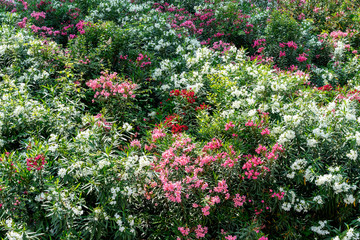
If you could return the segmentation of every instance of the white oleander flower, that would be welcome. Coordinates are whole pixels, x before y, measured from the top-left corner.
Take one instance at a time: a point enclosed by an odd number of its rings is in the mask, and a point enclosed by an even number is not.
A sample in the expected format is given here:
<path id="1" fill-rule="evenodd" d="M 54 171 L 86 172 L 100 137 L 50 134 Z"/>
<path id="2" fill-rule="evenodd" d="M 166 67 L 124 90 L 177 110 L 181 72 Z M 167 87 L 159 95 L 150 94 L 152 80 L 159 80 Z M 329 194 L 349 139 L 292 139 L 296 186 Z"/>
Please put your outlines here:
<path id="1" fill-rule="evenodd" d="M 313 201 L 317 203 L 318 204 L 322 205 L 324 203 L 322 198 L 319 194 L 319 196 L 315 196 L 313 199 Z"/>
<path id="2" fill-rule="evenodd" d="M 320 186 L 324 184 L 329 183 L 332 181 L 333 175 L 331 174 L 326 174 L 324 175 L 318 176 L 318 178 L 315 182 L 316 185 Z"/>
<path id="3" fill-rule="evenodd" d="M 344 202 L 347 204 L 353 204 L 355 201 L 356 200 L 352 194 L 348 195 L 347 195 L 345 199 L 344 197 Z"/>
<path id="4" fill-rule="evenodd" d="M 292 173 L 288 173 L 287 176 L 288 178 L 293 179 L 295 176 L 295 172 L 290 172 Z"/>
<path id="5" fill-rule="evenodd" d="M 351 150 L 349 151 L 351 152 L 345 155 L 350 159 L 355 161 L 357 159 L 358 155 L 357 151 Z"/>
<path id="6" fill-rule="evenodd" d="M 354 232 L 354 229 L 352 228 L 350 228 L 347 232 L 345 236 L 344 236 L 342 240 L 358 240 L 360 235 L 359 233 Z"/>
<path id="7" fill-rule="evenodd" d="M 82 207 L 80 206 L 76 207 L 73 207 L 72 210 L 73 211 L 75 215 L 81 216 L 83 213 Z"/>
<path id="8" fill-rule="evenodd" d="M 294 170 L 300 170 L 304 168 L 305 168 L 305 167 L 307 163 L 308 162 L 304 159 L 298 159 L 291 165 L 291 169 Z"/>
<path id="9" fill-rule="evenodd" d="M 307 139 L 307 145 L 310 147 L 316 147 L 317 143 L 317 140 L 313 139 Z"/>
<path id="10" fill-rule="evenodd" d="M 10 240 L 21 240 L 23 239 L 22 234 L 12 231 L 11 231 L 7 233 L 7 239 Z"/>
<path id="11" fill-rule="evenodd" d="M 126 130 L 124 131 L 127 131 L 128 132 L 132 130 L 134 128 L 128 123 L 124 123 L 122 128 Z"/>
<path id="12" fill-rule="evenodd" d="M 318 233 L 320 235 L 327 235 L 331 233 L 327 230 L 322 229 L 324 228 L 327 222 L 328 221 L 319 221 L 319 226 L 312 226 L 311 229 L 313 231 L 316 233 Z"/>
<path id="13" fill-rule="evenodd" d="M 290 211 L 292 205 L 290 205 L 292 204 L 288 202 L 284 202 L 281 207 L 282 209 L 286 211 Z"/>

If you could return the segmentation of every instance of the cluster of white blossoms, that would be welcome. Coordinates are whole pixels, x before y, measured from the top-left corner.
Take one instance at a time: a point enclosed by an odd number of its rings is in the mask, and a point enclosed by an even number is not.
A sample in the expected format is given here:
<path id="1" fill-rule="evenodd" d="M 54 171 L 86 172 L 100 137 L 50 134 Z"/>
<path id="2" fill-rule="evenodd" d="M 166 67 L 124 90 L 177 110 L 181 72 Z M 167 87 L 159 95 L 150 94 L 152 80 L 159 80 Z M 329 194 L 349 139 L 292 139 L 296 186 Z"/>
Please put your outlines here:
<path id="1" fill-rule="evenodd" d="M 21 240 L 23 239 L 23 235 L 19 233 L 12 230 L 8 232 L 7 232 L 6 236 L 8 240 Z"/>
<path id="2" fill-rule="evenodd" d="M 110 166 L 111 165 L 110 161 L 107 160 L 107 159 L 103 159 L 99 161 L 98 164 L 98 169 L 100 170 L 104 168 L 106 166 Z"/>
<path id="3" fill-rule="evenodd" d="M 307 139 L 307 145 L 312 148 L 317 146 L 318 141 L 316 139 L 310 138 L 311 139 Z"/>
<path id="4" fill-rule="evenodd" d="M 287 130 L 284 132 L 279 136 L 278 143 L 282 144 L 282 145 L 294 139 L 295 137 L 296 136 L 294 131 L 290 130 Z"/>
<path id="5" fill-rule="evenodd" d="M 307 164 L 307 161 L 304 159 L 298 159 L 291 165 L 291 169 L 294 171 L 301 170 L 305 168 Z"/>
<path id="6" fill-rule="evenodd" d="M 117 196 L 120 191 L 120 188 L 118 187 L 112 187 L 111 190 L 112 195 L 111 197 L 112 201 L 110 203 L 111 205 L 115 205 L 116 204 L 116 200 Z"/>
<path id="7" fill-rule="evenodd" d="M 327 222 L 328 221 L 319 221 L 319 226 L 313 226 L 312 225 L 311 230 L 314 232 L 320 235 L 327 235 L 331 233 L 327 230 L 322 229 L 326 226 Z"/>
<path id="8" fill-rule="evenodd" d="M 323 185 L 331 187 L 334 191 L 336 195 L 337 194 L 344 192 L 348 192 L 352 190 L 355 191 L 357 188 L 357 186 L 348 184 L 345 180 L 346 180 L 343 175 L 339 173 L 338 174 L 334 174 L 332 173 L 338 169 L 331 168 L 329 169 L 331 173 L 322 175 L 319 175 L 315 181 L 316 186 L 321 186 Z"/>
<path id="9" fill-rule="evenodd" d="M 354 161 L 357 159 L 358 155 L 357 151 L 353 150 L 349 150 L 351 151 L 345 155 L 350 159 Z"/>
<path id="10" fill-rule="evenodd" d="M 298 212 L 308 212 L 309 208 L 310 208 L 310 204 L 304 200 L 303 199 L 301 200 L 297 199 L 297 201 L 294 206 L 294 210 Z"/>
<path id="11" fill-rule="evenodd" d="M 322 196 L 318 195 L 319 196 L 315 196 L 313 199 L 313 201 L 320 205 L 324 204 L 324 202 L 322 198 Z"/>
<path id="12" fill-rule="evenodd" d="M 292 125 L 296 127 L 297 126 L 304 120 L 303 117 L 302 117 L 298 115 L 285 115 L 284 118 L 284 122 L 288 125 Z"/>
<path id="13" fill-rule="evenodd" d="M 344 199 L 344 202 L 347 204 L 354 204 L 356 199 L 355 198 L 352 194 L 347 195 Z"/>
<path id="14" fill-rule="evenodd" d="M 346 235 L 341 239 L 344 240 L 356 240 L 360 239 L 360 233 L 358 232 L 354 232 L 356 231 L 352 228 L 351 228 L 347 231 Z"/>
<path id="15" fill-rule="evenodd" d="M 293 208 L 296 212 L 308 212 L 311 206 L 309 202 L 308 202 L 303 199 L 297 198 L 295 192 L 291 190 L 287 191 L 283 191 L 285 192 L 285 196 L 287 196 L 290 198 L 290 202 L 286 201 L 285 200 L 281 206 L 281 208 L 285 211 L 289 211 Z"/>
<path id="16" fill-rule="evenodd" d="M 125 172 L 122 177 L 125 181 L 127 179 L 134 174 L 136 176 L 145 171 L 145 168 L 150 165 L 151 161 L 151 158 L 145 155 L 139 156 L 137 154 L 133 154 L 127 158 L 123 163 L 124 169 L 125 167 Z"/>
<path id="17" fill-rule="evenodd" d="M 54 152 L 58 149 L 59 145 L 58 147 L 57 140 L 58 136 L 54 134 L 51 134 L 49 139 L 48 140 L 48 147 L 49 145 L 48 149 L 49 151 Z"/>
<path id="18" fill-rule="evenodd" d="M 360 234 L 359 232 L 355 232 L 355 229 L 353 228 L 349 228 L 351 229 L 347 230 L 346 235 L 341 238 L 338 236 L 337 236 L 331 239 L 334 240 L 359 240 L 360 238 Z"/>
<path id="19" fill-rule="evenodd" d="M 99 218 L 103 217 L 106 221 L 109 220 L 109 217 L 105 211 L 101 211 L 103 210 L 99 208 L 95 208 L 93 212 L 94 212 L 95 216 L 94 215 L 94 220 L 97 221 L 99 220 Z"/>
<path id="20" fill-rule="evenodd" d="M 124 232 L 126 228 L 126 227 L 122 219 L 123 219 L 120 215 L 116 213 L 114 216 L 116 220 L 116 224 L 119 226 L 119 230 L 120 232 Z M 127 219 L 126 219 L 130 227 L 129 231 L 132 233 L 135 233 L 135 229 L 133 228 L 135 224 L 135 218 L 131 215 L 129 215 Z"/>
<path id="21" fill-rule="evenodd" d="M 297 160 L 293 162 L 293 163 L 290 167 L 292 171 L 292 172 L 287 174 L 287 177 L 292 179 L 298 171 L 305 169 L 306 166 L 308 162 L 304 159 L 297 159 Z"/>
<path id="22" fill-rule="evenodd" d="M 63 168 L 60 168 L 58 171 L 58 175 L 60 178 L 64 178 L 67 173 L 67 169 Z"/>
<path id="23" fill-rule="evenodd" d="M 76 206 L 71 208 L 74 214 L 80 216 L 82 215 L 84 211 L 83 211 L 81 206 Z"/>
<path id="24" fill-rule="evenodd" d="M 124 130 L 128 132 L 132 130 L 134 128 L 128 123 L 124 123 L 122 127 Z"/>
<path id="25" fill-rule="evenodd" d="M 35 197 L 35 201 L 39 202 L 47 200 L 51 200 L 52 198 L 50 194 L 47 194 L 47 197 L 43 191 L 42 193 L 38 195 Z"/>

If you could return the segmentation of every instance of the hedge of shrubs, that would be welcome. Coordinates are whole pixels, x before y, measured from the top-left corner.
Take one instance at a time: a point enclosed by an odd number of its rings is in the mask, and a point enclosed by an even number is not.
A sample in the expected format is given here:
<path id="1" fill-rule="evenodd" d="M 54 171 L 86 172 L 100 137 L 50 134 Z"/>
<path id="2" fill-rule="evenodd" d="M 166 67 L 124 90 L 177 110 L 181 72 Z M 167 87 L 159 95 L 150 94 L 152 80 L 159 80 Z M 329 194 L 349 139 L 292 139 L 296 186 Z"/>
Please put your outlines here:
<path id="1" fill-rule="evenodd" d="M 0 239 L 244 239 L 326 239 L 341 240 L 360 239 L 360 155 L 360 66 L 358 53 L 360 44 L 360 3 L 348 0 L 309 1 L 305 0 L 270 1 L 216 1 L 72 0 L 0 0 Z"/>

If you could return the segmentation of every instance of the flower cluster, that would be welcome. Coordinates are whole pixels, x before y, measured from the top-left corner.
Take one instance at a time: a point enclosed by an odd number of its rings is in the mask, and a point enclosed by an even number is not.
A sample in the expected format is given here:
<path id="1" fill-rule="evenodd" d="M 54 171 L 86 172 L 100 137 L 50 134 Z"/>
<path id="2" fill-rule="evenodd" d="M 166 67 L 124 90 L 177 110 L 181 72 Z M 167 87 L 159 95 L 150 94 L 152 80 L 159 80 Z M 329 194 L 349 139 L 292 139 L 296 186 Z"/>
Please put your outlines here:
<path id="1" fill-rule="evenodd" d="M 34 170 L 38 171 L 42 170 L 47 162 L 45 160 L 45 156 L 41 154 L 33 158 L 27 158 L 26 160 L 27 170 L 30 171 Z"/>
<path id="2" fill-rule="evenodd" d="M 181 90 L 176 89 L 175 90 L 171 90 L 170 92 L 170 96 L 179 96 L 185 99 L 186 97 L 187 102 L 191 104 L 195 102 L 197 98 L 195 95 L 195 92 L 191 90 L 188 90 L 184 89 L 180 91 Z"/>
<path id="3" fill-rule="evenodd" d="M 0 225 L 2 237 L 9 239 L 57 238 L 102 239 L 259 239 L 359 239 L 359 205 L 360 87 L 359 32 L 360 2 L 347 0 L 327 1 L 210 1 L 206 0 L 154 2 L 146 1 L 108 0 L 91 1 L 57 0 L 52 1 L 0 0 L 0 184 Z"/>
<path id="4" fill-rule="evenodd" d="M 116 72 L 110 74 L 106 72 L 101 72 L 102 75 L 98 78 L 93 80 L 89 80 L 86 84 L 86 85 L 91 88 L 95 91 L 94 99 L 100 96 L 107 98 L 111 96 L 119 96 L 125 99 L 131 98 L 135 98 L 134 90 L 138 89 L 138 85 L 129 81 L 125 80 L 121 82 Z"/>

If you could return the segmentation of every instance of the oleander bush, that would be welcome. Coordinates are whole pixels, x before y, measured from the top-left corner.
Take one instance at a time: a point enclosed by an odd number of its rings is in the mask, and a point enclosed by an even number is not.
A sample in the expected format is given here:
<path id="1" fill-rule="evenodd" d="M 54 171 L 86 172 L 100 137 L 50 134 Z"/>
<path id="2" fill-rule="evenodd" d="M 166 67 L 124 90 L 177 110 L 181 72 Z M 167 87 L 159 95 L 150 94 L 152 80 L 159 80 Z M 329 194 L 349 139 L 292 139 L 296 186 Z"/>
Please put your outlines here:
<path id="1" fill-rule="evenodd" d="M 95 0 L 0 0 L 0 239 L 224 239 L 228 240 L 307 239 L 352 240 L 360 239 L 360 156 L 360 121 L 359 4 L 355 1 L 343 0 L 311 1 L 301 0 L 197 1 Z"/>

